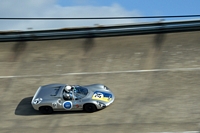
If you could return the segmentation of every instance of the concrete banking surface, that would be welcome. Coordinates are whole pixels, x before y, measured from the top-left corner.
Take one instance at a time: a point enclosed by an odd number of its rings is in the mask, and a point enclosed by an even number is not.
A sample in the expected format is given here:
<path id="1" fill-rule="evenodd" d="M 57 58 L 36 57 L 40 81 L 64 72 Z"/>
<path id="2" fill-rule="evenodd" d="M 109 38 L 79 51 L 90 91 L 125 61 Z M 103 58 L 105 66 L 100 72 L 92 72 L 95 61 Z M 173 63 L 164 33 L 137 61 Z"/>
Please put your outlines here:
<path id="1" fill-rule="evenodd" d="M 59 40 L 20 42 L 1 42 L 0 45 L 0 109 L 0 127 L 1 133 L 14 132 L 26 132 L 33 133 L 37 132 L 50 133 L 67 131 L 70 132 L 94 132 L 98 133 L 105 132 L 115 133 L 128 132 L 169 132 L 198 131 L 200 119 L 200 81 L 200 32 L 182 32 L 180 33 L 156 34 L 113 37 L 76 39 L 66 40 Z M 30 104 L 31 99 L 38 87 L 50 83 L 64 83 L 84 85 L 95 83 L 101 83 L 106 85 L 113 91 L 116 96 L 115 102 L 109 107 L 101 111 L 95 113 L 89 114 L 81 112 L 75 113 L 56 113 L 52 115 L 43 115 L 33 110 Z"/>

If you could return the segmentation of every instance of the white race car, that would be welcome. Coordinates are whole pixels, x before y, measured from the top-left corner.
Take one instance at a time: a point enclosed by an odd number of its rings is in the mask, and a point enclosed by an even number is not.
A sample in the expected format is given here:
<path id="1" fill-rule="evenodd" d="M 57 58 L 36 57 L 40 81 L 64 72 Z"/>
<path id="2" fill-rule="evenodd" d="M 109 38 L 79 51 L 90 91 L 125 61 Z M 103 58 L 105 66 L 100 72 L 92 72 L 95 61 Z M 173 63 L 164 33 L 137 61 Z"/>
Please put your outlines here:
<path id="1" fill-rule="evenodd" d="M 94 84 L 85 86 L 75 85 L 71 85 L 72 89 L 68 91 L 66 91 L 67 86 L 70 86 L 66 84 L 50 84 L 48 85 L 40 86 L 36 92 L 33 98 L 31 103 L 34 109 L 38 110 L 42 113 L 46 114 L 50 114 L 54 112 L 55 111 L 68 111 L 83 110 L 87 112 L 94 112 L 98 110 L 102 109 L 110 105 L 114 101 L 115 97 L 114 95 L 109 88 L 102 84 Z"/>

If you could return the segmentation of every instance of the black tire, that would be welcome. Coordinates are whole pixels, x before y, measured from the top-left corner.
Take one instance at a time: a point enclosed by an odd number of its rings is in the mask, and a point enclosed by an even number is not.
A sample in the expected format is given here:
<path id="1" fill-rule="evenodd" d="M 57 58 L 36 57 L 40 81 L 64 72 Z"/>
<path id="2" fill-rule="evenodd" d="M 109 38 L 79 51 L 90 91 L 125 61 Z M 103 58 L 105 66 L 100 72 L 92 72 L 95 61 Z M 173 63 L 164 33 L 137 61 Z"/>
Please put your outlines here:
<path id="1" fill-rule="evenodd" d="M 89 112 L 87 113 L 91 113 L 97 111 L 97 109 L 95 105 L 90 103 L 86 104 L 84 106 L 84 111 Z"/>
<path id="2" fill-rule="evenodd" d="M 52 107 L 48 106 L 43 106 L 39 108 L 39 111 L 44 114 L 52 114 L 53 112 L 53 111 Z"/>

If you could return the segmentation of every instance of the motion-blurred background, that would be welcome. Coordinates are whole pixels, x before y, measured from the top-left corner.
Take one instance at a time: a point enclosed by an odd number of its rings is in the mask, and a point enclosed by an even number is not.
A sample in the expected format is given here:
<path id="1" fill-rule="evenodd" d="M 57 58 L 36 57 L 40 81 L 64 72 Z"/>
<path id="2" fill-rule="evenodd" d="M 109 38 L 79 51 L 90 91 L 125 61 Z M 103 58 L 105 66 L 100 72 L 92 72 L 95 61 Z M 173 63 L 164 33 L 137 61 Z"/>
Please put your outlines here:
<path id="1" fill-rule="evenodd" d="M 81 0 L 68 1 L 58 0 L 23 0 L 19 1 L 3 0 L 0 3 L 0 99 L 0 129 L 1 133 L 13 132 L 20 133 L 27 132 L 31 133 L 40 132 L 46 133 L 63 132 L 94 132 L 98 133 L 107 132 L 113 133 L 130 132 L 175 132 L 194 131 L 195 133 L 199 131 L 200 113 L 200 92 L 199 88 L 200 84 L 200 9 L 199 7 L 200 1 L 196 0 L 190 1 L 184 0 L 180 1 L 176 0 L 161 1 L 157 0 L 130 1 L 114 0 L 109 1 Z M 31 99 L 38 87 L 49 83 L 63 83 L 84 85 L 96 83 L 101 83 L 106 85 L 114 92 L 116 99 L 113 105 L 101 111 L 95 113 L 89 114 L 81 112 L 77 113 L 56 113 L 53 115 L 42 115 L 33 109 L 30 104 Z M 122 17 L 117 19 L 112 17 Z"/>

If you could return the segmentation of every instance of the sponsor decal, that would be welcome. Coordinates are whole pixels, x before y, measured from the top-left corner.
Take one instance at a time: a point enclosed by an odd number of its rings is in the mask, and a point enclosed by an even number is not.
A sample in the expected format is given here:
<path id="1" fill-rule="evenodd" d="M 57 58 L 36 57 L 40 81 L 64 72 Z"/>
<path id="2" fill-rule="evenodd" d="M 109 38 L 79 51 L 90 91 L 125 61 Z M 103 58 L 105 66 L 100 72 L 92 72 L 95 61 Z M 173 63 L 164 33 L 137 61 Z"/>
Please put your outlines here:
<path id="1" fill-rule="evenodd" d="M 103 101 L 108 102 L 112 99 L 112 94 L 104 92 L 97 91 L 95 92 L 94 93 L 92 97 L 92 99 Z"/>
<path id="2" fill-rule="evenodd" d="M 63 104 L 63 108 L 67 110 L 73 109 L 72 108 L 72 102 L 70 101 L 65 101 Z"/>
<path id="3" fill-rule="evenodd" d="M 78 108 L 81 106 L 78 104 L 75 105 L 77 109 Z"/>
<path id="4" fill-rule="evenodd" d="M 56 103 L 52 103 L 52 107 L 55 108 L 57 108 L 57 103 L 55 102 Z"/>

